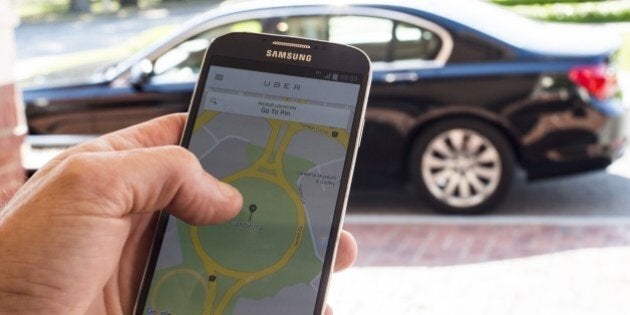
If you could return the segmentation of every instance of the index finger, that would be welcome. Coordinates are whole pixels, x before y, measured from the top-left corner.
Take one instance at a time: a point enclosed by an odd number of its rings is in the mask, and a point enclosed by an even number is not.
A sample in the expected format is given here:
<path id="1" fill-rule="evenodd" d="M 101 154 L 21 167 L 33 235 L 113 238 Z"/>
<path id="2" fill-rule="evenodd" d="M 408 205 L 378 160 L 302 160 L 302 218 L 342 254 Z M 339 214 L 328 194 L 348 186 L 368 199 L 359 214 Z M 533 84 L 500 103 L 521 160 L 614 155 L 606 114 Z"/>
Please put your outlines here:
<path id="1" fill-rule="evenodd" d="M 181 136 L 187 117 L 187 113 L 177 113 L 163 116 L 114 132 L 105 135 L 99 139 L 104 142 L 116 151 L 159 146 L 179 144 Z"/>

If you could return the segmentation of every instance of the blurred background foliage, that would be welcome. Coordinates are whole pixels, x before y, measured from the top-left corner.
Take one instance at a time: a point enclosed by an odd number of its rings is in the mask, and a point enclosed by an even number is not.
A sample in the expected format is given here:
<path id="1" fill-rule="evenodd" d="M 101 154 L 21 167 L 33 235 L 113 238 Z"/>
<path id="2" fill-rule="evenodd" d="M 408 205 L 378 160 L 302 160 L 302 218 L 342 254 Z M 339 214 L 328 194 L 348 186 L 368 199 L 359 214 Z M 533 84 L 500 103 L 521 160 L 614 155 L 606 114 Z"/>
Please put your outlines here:
<path id="1" fill-rule="evenodd" d="M 581 1 L 557 0 L 553 1 L 549 0 L 494 0 L 495 3 L 507 6 L 513 10 L 530 17 L 543 20 L 563 22 L 630 22 L 630 1 L 626 0 L 606 1 Z"/>
<path id="2" fill-rule="evenodd" d="M 566 22 L 630 22 L 630 0 L 497 0 L 490 1 L 510 8 L 518 12 L 531 17 L 544 20 Z M 23 20 L 28 21 L 59 18 L 64 16 L 89 13 L 94 14 L 109 14 L 128 9 L 141 9 L 164 5 L 182 5 L 193 0 L 12 0 Z M 218 0 L 214 0 L 209 3 L 218 3 Z"/>

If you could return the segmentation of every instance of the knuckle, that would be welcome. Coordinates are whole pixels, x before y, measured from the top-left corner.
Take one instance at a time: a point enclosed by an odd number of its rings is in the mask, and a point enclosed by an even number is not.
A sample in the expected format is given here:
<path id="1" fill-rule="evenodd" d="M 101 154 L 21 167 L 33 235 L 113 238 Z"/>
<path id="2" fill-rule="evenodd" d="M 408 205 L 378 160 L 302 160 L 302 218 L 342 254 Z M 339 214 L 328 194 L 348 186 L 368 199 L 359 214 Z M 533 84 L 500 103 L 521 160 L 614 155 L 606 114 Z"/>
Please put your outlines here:
<path id="1" fill-rule="evenodd" d="M 199 163 L 197 157 L 191 152 L 185 148 L 180 146 L 174 145 L 164 147 L 165 152 L 170 158 L 174 160 L 175 163 L 172 163 L 176 166 L 187 165 L 194 165 Z"/>
<path id="2" fill-rule="evenodd" d="M 93 163 L 91 157 L 86 153 L 78 153 L 69 156 L 63 161 L 59 167 L 63 175 L 74 178 L 79 178 L 85 176 L 85 171 L 91 168 Z"/>
<path id="3" fill-rule="evenodd" d="M 98 173 L 102 172 L 102 165 L 99 167 L 95 154 L 85 153 L 78 153 L 69 156 L 61 162 L 58 168 L 58 178 L 61 183 L 66 186 L 84 186 L 88 184 L 93 185 L 99 182 L 94 180 L 96 178 L 101 178 Z"/>
<path id="4" fill-rule="evenodd" d="M 61 200 L 71 201 L 74 205 L 64 210 L 75 214 L 77 210 L 83 213 L 96 213 L 103 215 L 119 216 L 121 210 L 130 208 L 126 202 L 130 193 L 125 180 L 121 180 L 120 174 L 116 174 L 121 165 L 118 161 L 112 160 L 110 154 L 99 152 L 97 153 L 77 153 L 69 156 L 61 162 L 55 170 L 53 181 L 53 195 Z"/>

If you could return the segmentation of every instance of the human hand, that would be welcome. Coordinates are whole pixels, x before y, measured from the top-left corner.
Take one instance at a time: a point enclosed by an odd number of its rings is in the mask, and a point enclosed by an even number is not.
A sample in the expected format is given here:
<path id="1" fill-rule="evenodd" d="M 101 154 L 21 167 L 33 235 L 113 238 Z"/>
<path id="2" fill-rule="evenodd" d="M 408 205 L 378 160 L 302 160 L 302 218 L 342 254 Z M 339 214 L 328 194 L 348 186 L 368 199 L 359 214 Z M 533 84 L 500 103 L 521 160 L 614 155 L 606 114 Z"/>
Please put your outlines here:
<path id="1" fill-rule="evenodd" d="M 176 145 L 180 138 L 186 115 L 173 114 L 110 134 L 68 150 L 43 167 L 23 186 L 0 214 L 0 313 L 95 314 L 131 314 L 151 242 L 156 220 L 155 212 L 161 208 L 191 224 L 200 225 L 224 222 L 235 216 L 241 208 L 242 200 L 239 192 L 203 171 L 197 159 L 187 150 Z M 339 270 L 350 266 L 356 257 L 356 243 L 349 233 L 342 232 L 335 269 Z"/>

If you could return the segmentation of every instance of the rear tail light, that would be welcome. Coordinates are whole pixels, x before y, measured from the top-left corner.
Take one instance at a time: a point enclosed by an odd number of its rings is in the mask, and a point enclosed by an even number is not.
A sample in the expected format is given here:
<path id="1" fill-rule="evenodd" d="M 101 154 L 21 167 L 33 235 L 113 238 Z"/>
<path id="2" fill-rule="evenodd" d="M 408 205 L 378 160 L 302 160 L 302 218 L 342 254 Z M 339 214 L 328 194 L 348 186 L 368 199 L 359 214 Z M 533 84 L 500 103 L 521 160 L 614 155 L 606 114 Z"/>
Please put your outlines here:
<path id="1" fill-rule="evenodd" d="M 604 100 L 613 96 L 614 96 L 617 91 L 618 86 L 616 74 L 613 69 L 602 63 L 603 64 L 578 66 L 573 68 L 569 72 L 569 78 L 575 83 L 587 90 L 590 95 L 600 100 Z"/>

